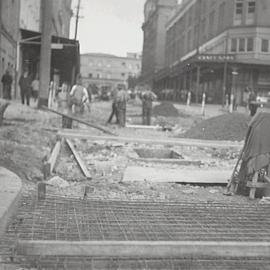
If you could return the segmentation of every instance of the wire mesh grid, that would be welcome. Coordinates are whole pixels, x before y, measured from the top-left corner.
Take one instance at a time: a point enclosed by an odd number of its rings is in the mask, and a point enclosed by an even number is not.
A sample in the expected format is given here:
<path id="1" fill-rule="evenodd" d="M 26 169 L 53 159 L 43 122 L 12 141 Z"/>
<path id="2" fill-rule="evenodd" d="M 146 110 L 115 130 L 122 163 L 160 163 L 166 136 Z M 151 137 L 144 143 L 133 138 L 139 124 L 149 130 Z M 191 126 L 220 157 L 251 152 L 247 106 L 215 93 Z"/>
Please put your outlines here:
<path id="1" fill-rule="evenodd" d="M 20 239 L 39 240 L 68 240 L 72 241 L 89 240 L 131 240 L 167 241 L 171 240 L 176 241 L 192 240 L 197 241 L 270 241 L 270 208 L 266 206 L 250 204 L 197 203 L 179 202 L 175 203 L 161 202 L 127 201 L 104 201 L 96 199 L 89 199 L 85 200 L 54 196 L 48 196 L 44 201 L 31 201 L 30 197 L 24 197 L 22 207 L 9 228 L 9 232 L 14 232 Z"/>
<path id="2" fill-rule="evenodd" d="M 145 259 L 121 258 L 63 257 L 56 256 L 46 257 L 24 257 L 18 256 L 12 257 L 12 252 L 10 248 L 16 239 L 37 240 L 60 240 L 75 241 L 98 240 L 120 240 L 182 241 L 186 240 L 203 241 L 270 241 L 270 207 L 251 204 L 194 203 L 182 202 L 173 203 L 163 202 L 129 201 L 105 201 L 95 198 L 83 200 L 76 198 L 69 198 L 50 195 L 44 201 L 37 201 L 35 196 L 27 194 L 22 199 L 17 213 L 12 220 L 8 228 L 7 233 L 0 243 L 0 258 L 1 254 L 6 256 L 5 263 L 12 263 L 17 262 L 20 266 L 39 269 L 151 269 L 250 269 L 270 269 L 270 259 L 262 258 L 253 259 L 247 258 L 234 259 L 230 258 L 220 260 L 216 258 L 169 258 Z"/>

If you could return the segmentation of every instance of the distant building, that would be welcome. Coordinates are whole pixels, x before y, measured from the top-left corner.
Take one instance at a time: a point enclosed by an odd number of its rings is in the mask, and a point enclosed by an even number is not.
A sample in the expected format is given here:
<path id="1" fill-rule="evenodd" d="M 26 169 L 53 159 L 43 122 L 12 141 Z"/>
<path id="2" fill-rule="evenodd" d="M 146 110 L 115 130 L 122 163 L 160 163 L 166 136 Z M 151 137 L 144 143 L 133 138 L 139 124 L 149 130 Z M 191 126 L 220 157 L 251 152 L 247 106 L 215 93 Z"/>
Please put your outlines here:
<path id="1" fill-rule="evenodd" d="M 0 0 L 0 59 L 1 63 L 0 70 L 0 80 L 6 69 L 10 69 L 9 70 L 14 77 L 16 62 L 16 58 L 17 42 L 19 34 L 19 15 L 18 17 L 20 6 L 20 0 L 9 1 L 11 0 Z M 0 82 L 0 98 L 2 91 L 2 85 Z"/>
<path id="2" fill-rule="evenodd" d="M 184 0 L 181 5 L 177 7 L 174 13 L 168 20 L 166 26 L 166 34 L 165 67 L 159 70 L 153 78 L 156 89 L 172 88 L 178 98 L 185 97 L 186 90 L 191 91 L 195 101 L 200 101 L 203 91 L 207 94 L 208 102 L 220 103 L 225 101 L 225 95 L 233 93 L 237 102 L 241 103 L 244 89 L 248 86 L 255 90 L 262 95 L 267 95 L 270 90 L 270 49 L 269 45 L 270 39 L 270 1 L 240 0 Z"/>
<path id="3" fill-rule="evenodd" d="M 128 53 L 126 57 L 119 57 L 114 55 L 98 53 L 87 53 L 81 55 L 81 72 L 83 79 L 83 81 L 86 86 L 90 85 L 94 85 L 98 88 L 106 87 L 109 91 L 115 87 L 119 84 L 123 84 L 127 86 L 129 77 L 139 77 L 141 70 L 141 58 L 140 54 L 134 53 Z"/>
<path id="4" fill-rule="evenodd" d="M 165 52 L 166 30 L 165 28 L 168 18 L 176 6 L 178 0 L 147 0 L 144 6 L 144 22 L 142 26 L 144 37 L 143 45 L 142 64 L 142 69 L 141 80 L 145 83 L 153 85 L 153 81 L 154 77 L 156 71 L 164 67 L 165 61 Z"/>

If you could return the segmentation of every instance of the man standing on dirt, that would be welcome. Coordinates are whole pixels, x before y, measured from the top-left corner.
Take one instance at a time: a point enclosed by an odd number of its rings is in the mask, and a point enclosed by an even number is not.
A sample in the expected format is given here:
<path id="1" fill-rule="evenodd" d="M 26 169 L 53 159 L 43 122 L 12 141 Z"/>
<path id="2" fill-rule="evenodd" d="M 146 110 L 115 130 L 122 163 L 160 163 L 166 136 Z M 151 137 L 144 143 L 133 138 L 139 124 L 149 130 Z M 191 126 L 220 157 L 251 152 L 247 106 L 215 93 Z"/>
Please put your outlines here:
<path id="1" fill-rule="evenodd" d="M 6 99 L 11 100 L 11 88 L 12 82 L 13 80 L 11 75 L 10 75 L 8 70 L 7 69 L 5 73 L 2 77 L 1 81 L 3 85 L 3 98 Z"/>
<path id="2" fill-rule="evenodd" d="M 255 94 L 254 90 L 251 90 L 250 94 L 249 95 L 248 101 L 250 113 L 250 116 L 254 116 L 255 115 L 257 111 L 258 105 L 256 102 L 256 97 L 257 99 L 256 92 Z"/>
<path id="3" fill-rule="evenodd" d="M 119 121 L 119 126 L 121 127 L 125 127 L 126 123 L 126 106 L 128 99 L 128 95 L 126 91 L 122 85 L 119 85 L 118 90 L 119 88 L 116 99 L 117 99 L 116 104 L 118 105 L 116 105 L 118 113 Z"/>
<path id="4" fill-rule="evenodd" d="M 74 105 L 74 112 L 75 114 L 79 113 L 82 114 L 84 110 L 84 104 L 85 104 L 90 101 L 89 100 L 87 89 L 82 85 L 82 79 L 80 75 L 79 75 L 77 79 L 77 83 L 72 87 L 70 94 L 70 105 L 69 103 L 71 110 Z"/>
<path id="5" fill-rule="evenodd" d="M 34 80 L 33 80 L 31 84 L 32 90 L 32 95 L 34 99 L 35 103 L 37 101 L 39 94 L 39 79 L 37 74 Z"/>
<path id="6" fill-rule="evenodd" d="M 25 71 L 22 76 L 21 76 L 19 80 L 19 84 L 21 92 L 21 100 L 22 104 L 25 104 L 25 98 L 26 100 L 27 106 L 31 105 L 30 104 L 31 86 L 31 79 L 28 73 L 28 71 Z"/>
<path id="7" fill-rule="evenodd" d="M 145 92 L 143 92 L 141 97 L 142 101 L 142 111 L 143 125 L 151 125 L 152 108 L 152 104 L 155 99 L 156 101 L 157 96 L 151 91 L 149 86 L 146 86 L 146 88 Z"/>
<path id="8" fill-rule="evenodd" d="M 112 111 L 108 120 L 107 123 L 110 124 L 114 116 L 116 117 L 116 122 L 114 123 L 118 124 L 119 122 L 118 111 L 117 104 L 117 100 L 118 88 L 114 88 L 111 93 L 112 97 Z"/>

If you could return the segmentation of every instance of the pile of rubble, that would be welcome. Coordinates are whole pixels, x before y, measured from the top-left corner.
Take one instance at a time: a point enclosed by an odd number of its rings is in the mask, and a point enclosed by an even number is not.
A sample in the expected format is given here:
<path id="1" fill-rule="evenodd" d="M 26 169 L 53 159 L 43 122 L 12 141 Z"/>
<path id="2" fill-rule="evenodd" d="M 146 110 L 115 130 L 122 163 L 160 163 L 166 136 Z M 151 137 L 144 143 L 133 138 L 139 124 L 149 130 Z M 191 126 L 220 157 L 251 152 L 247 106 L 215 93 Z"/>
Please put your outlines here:
<path id="1" fill-rule="evenodd" d="M 225 114 L 208 119 L 196 124 L 188 130 L 183 134 L 179 135 L 179 137 L 198 139 L 217 140 L 221 140 L 240 141 L 244 140 L 248 127 L 248 122 L 250 121 L 250 117 L 244 114 L 238 113 L 233 113 L 231 114 Z"/>

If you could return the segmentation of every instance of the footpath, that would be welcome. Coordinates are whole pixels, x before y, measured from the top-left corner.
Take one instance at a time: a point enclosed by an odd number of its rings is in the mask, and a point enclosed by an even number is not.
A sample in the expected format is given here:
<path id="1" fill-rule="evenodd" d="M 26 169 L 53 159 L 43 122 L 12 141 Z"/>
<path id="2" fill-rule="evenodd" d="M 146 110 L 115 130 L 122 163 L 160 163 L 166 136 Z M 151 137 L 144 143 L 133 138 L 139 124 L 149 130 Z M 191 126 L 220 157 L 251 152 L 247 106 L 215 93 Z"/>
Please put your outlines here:
<path id="1" fill-rule="evenodd" d="M 16 209 L 17 203 L 19 201 L 21 193 L 22 193 L 22 182 L 20 178 L 15 174 L 8 170 L 2 167 L 0 167 L 0 235 L 3 234 L 8 223 L 9 219 L 14 213 Z"/>

